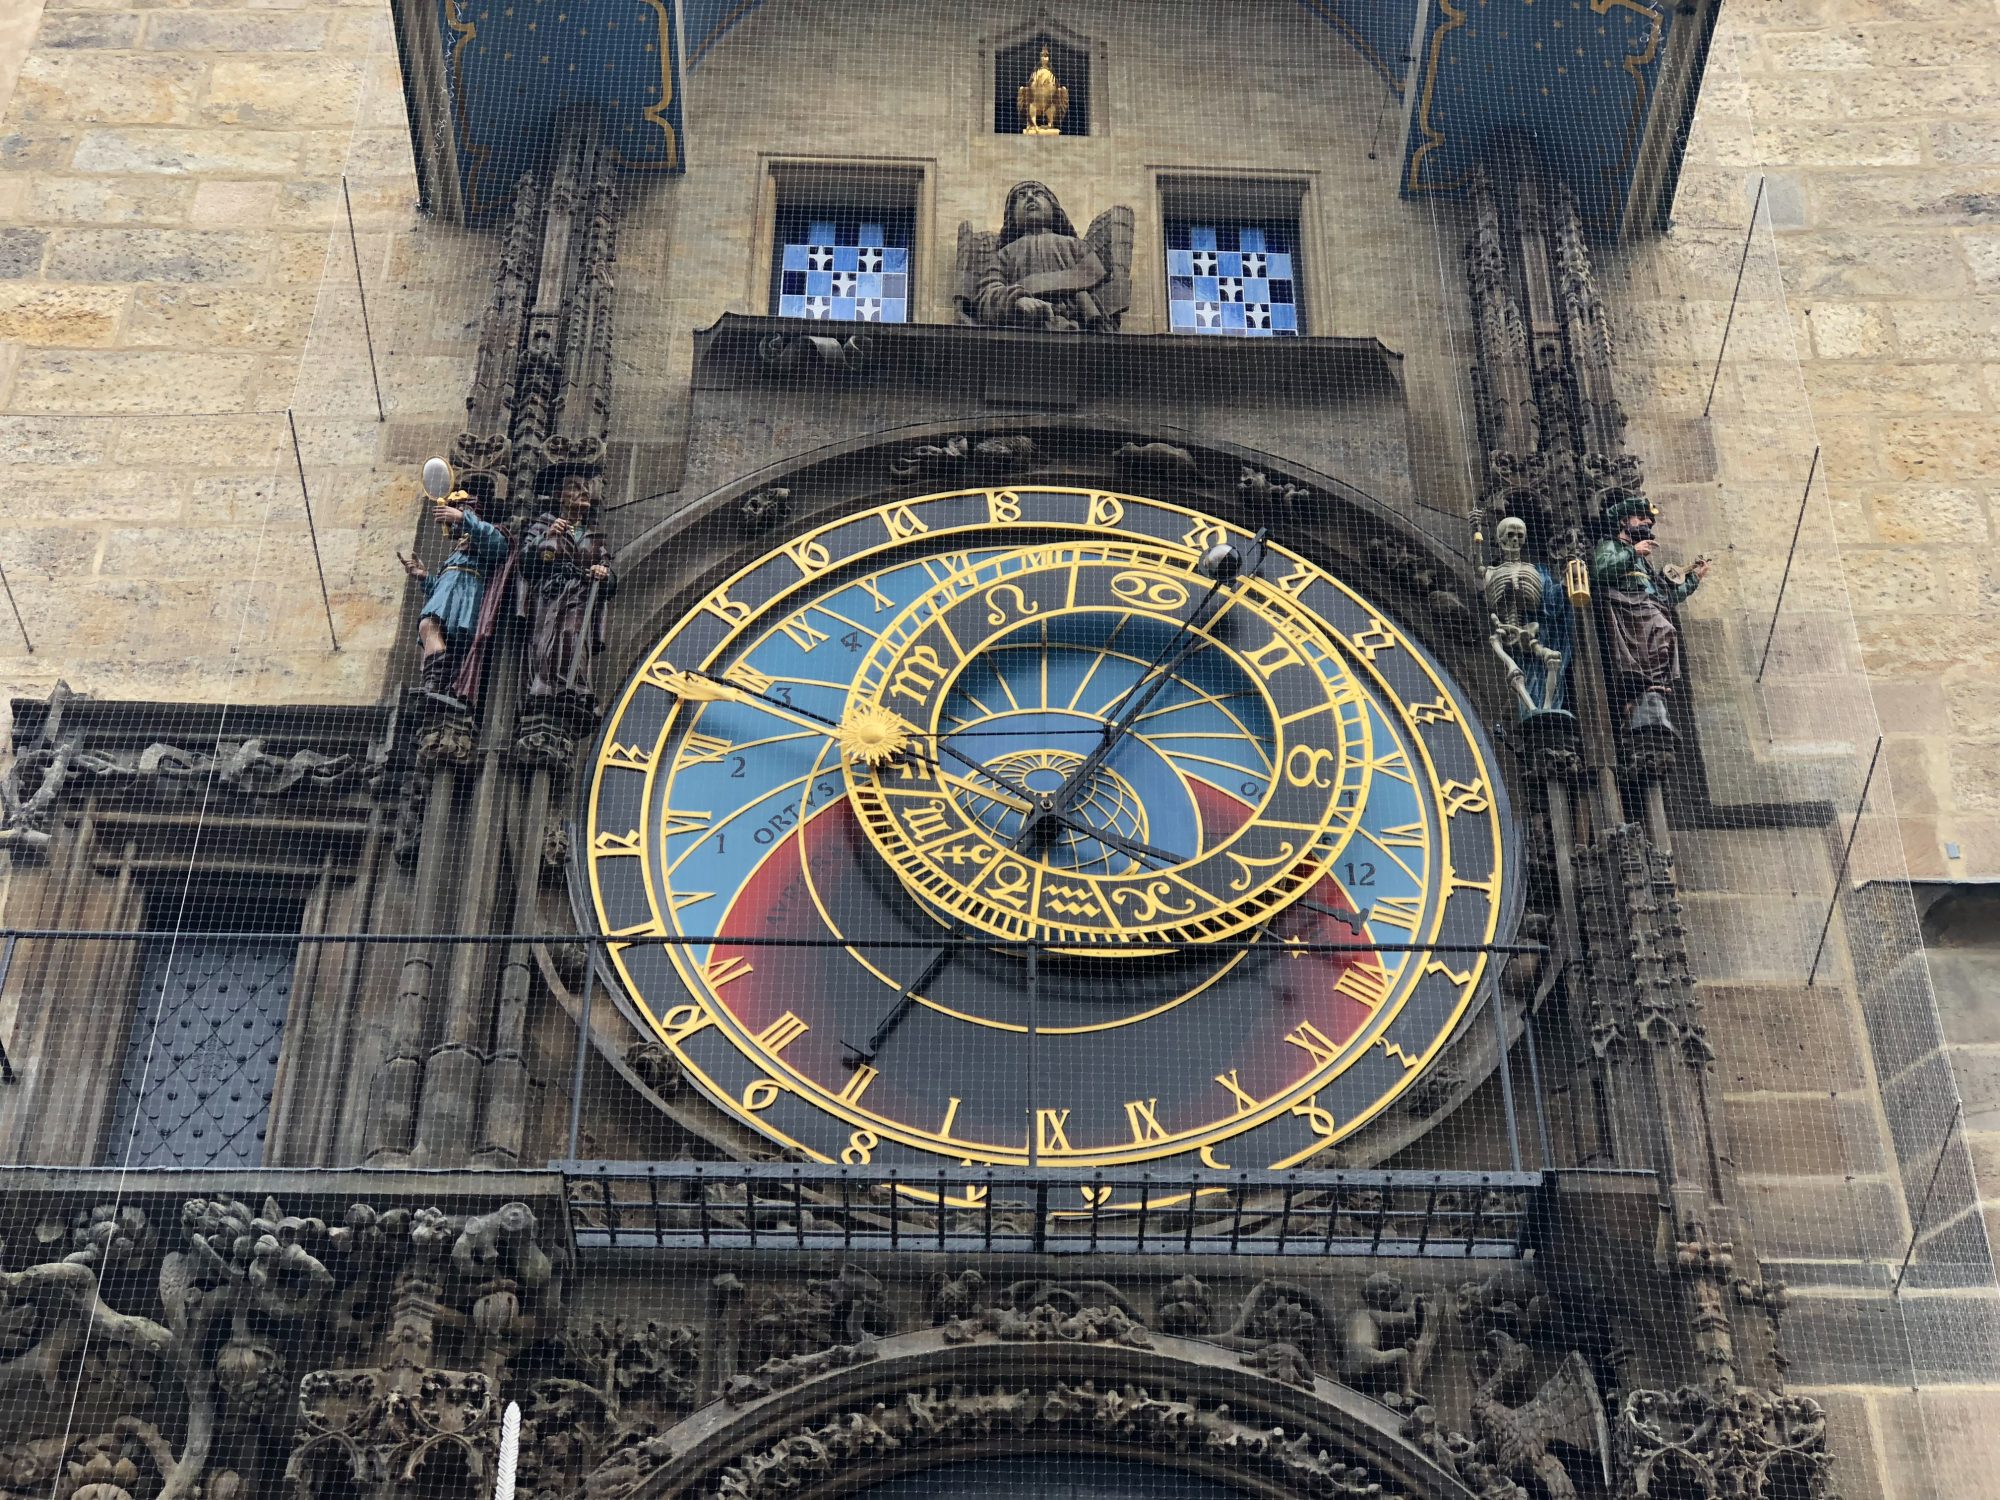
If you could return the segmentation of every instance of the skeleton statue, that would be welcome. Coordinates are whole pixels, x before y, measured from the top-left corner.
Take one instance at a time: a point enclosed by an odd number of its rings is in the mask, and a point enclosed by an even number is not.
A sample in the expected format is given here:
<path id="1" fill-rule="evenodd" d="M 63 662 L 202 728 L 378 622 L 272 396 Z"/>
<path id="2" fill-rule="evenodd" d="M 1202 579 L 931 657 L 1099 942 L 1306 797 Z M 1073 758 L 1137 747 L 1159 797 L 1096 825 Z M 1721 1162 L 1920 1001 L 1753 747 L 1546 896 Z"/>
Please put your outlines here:
<path id="1" fill-rule="evenodd" d="M 1524 557 L 1528 526 L 1517 516 L 1502 518 L 1494 531 L 1501 559 L 1483 571 L 1483 596 L 1490 623 L 1489 643 L 1506 673 L 1510 687 L 1520 702 L 1524 719 L 1561 711 L 1568 637 L 1567 603 L 1558 581 L 1543 568 Z"/>

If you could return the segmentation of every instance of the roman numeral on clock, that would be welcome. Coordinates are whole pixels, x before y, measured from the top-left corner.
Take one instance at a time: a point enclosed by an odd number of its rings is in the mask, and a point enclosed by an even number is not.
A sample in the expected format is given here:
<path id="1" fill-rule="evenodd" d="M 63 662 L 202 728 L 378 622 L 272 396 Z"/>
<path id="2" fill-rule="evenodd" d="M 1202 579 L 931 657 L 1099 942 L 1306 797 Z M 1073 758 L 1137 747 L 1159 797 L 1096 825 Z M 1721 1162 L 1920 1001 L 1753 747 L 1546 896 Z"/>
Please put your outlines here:
<path id="1" fill-rule="evenodd" d="M 1135 1143 L 1141 1143 L 1167 1140 L 1167 1132 L 1157 1118 L 1158 1097 L 1127 1101 L 1124 1106 Z"/>
<path id="2" fill-rule="evenodd" d="M 1294 1030 L 1286 1034 L 1285 1041 L 1307 1052 L 1315 1068 L 1324 1066 L 1332 1062 L 1338 1054 L 1338 1047 L 1309 1021 L 1302 1021 Z"/>
<path id="3" fill-rule="evenodd" d="M 756 1042 L 765 1050 L 774 1054 L 782 1052 L 786 1047 L 810 1030 L 809 1024 L 788 1010 L 756 1034 Z"/>

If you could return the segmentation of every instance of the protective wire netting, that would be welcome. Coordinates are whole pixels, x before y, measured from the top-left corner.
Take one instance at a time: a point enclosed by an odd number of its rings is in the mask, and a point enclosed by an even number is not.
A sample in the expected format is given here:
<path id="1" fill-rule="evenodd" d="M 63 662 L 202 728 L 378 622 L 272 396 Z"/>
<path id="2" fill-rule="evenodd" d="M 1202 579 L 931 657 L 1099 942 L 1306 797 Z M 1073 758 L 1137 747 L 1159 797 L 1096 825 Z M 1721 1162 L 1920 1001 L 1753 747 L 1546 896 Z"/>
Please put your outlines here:
<path id="1" fill-rule="evenodd" d="M 1504 21 L 1316 5 L 1091 4 L 1047 16 L 920 3 L 587 12 L 533 6 L 147 13 L 126 31 L 51 8 L 9 115 L 49 297 L 118 289 L 102 333 L 25 332 L 1 417 L 12 741 L 0 866 L 0 1365 L 0 1494 L 51 1497 L 921 1494 L 1952 1495 L 1996 1362 L 1993 1263 L 1959 1074 L 1984 1067 L 1991 1018 L 1938 1006 L 1925 945 L 1931 822 L 1896 808 L 1900 724 L 1879 718 L 1870 672 L 1954 658 L 1950 640 L 1863 646 L 1842 551 L 1845 435 L 1808 395 L 1806 309 L 1767 179 L 1692 133 L 1678 225 L 1618 224 L 1627 190 L 1600 143 L 1634 138 L 1628 7 L 1570 7 L 1578 73 L 1559 127 L 1510 135 L 1563 27 L 1436 65 Z M 1952 927 L 1954 994 L 1987 982 L 1977 904 Z"/>

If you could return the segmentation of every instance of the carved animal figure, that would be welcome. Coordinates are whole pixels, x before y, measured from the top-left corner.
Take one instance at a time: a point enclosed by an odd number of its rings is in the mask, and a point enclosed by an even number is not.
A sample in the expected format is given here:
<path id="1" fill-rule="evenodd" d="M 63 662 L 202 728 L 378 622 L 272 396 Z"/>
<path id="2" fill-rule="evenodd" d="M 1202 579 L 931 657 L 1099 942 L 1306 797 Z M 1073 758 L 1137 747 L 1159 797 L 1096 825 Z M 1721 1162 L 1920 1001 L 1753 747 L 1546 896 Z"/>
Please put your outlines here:
<path id="1" fill-rule="evenodd" d="M 1579 1491 L 1551 1446 L 1560 1445 L 1592 1453 L 1598 1458 L 1607 1488 L 1611 1482 L 1609 1426 L 1594 1377 L 1581 1354 L 1572 1350 L 1553 1375 L 1532 1398 L 1519 1406 L 1508 1405 L 1508 1397 L 1523 1387 L 1531 1372 L 1530 1349 L 1508 1334 L 1497 1330 L 1490 1333 L 1480 1362 L 1487 1372 L 1471 1395 L 1470 1414 L 1485 1443 L 1492 1466 L 1513 1477 L 1531 1473 L 1549 1500 L 1576 1500 Z"/>
<path id="2" fill-rule="evenodd" d="M 1017 90 L 1017 107 L 1025 119 L 1024 134 L 1059 134 L 1069 107 L 1069 90 L 1058 82 L 1051 68 L 1050 49 L 1046 44 L 1040 49 L 1040 65 L 1032 72 L 1027 83 Z"/>

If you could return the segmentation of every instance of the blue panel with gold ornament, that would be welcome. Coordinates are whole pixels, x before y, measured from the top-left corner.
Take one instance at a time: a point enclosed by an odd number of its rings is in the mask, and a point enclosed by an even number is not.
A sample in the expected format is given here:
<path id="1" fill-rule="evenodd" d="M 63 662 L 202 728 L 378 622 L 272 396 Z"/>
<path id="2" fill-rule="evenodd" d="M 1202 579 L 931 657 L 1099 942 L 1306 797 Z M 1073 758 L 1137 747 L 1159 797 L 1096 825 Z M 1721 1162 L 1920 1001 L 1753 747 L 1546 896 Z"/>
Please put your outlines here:
<path id="1" fill-rule="evenodd" d="M 606 143 L 622 167 L 680 173 L 685 167 L 676 10 L 669 0 L 438 0 L 459 165 L 468 211 L 477 215 L 505 203 L 519 174 L 538 165 L 553 115 L 565 106 L 596 105 L 603 113 Z"/>
<path id="2" fill-rule="evenodd" d="M 860 511 L 784 542 L 699 599 L 642 663 L 610 714 L 585 799 L 587 897 L 635 1014 L 716 1103 L 781 1144 L 827 1161 L 1289 1166 L 1352 1136 L 1412 1083 L 1482 1000 L 1496 973 L 1486 946 L 1511 929 L 1517 912 L 1515 835 L 1488 743 L 1440 666 L 1370 602 L 1307 560 L 1207 515 L 1140 496 L 1050 488 L 948 492 Z"/>
<path id="3" fill-rule="evenodd" d="M 1657 94 L 1674 27 L 1696 19 L 1668 0 L 1425 0 L 1410 67 L 1403 191 L 1410 194 L 1456 190 L 1511 137 L 1529 144 L 1545 169 L 1569 183 L 1591 227 L 1619 231 L 1644 141 L 1655 128 L 1677 129 L 1692 103 L 1692 87 L 1667 99 Z M 1699 24 L 1713 26 L 1712 12 Z"/>

